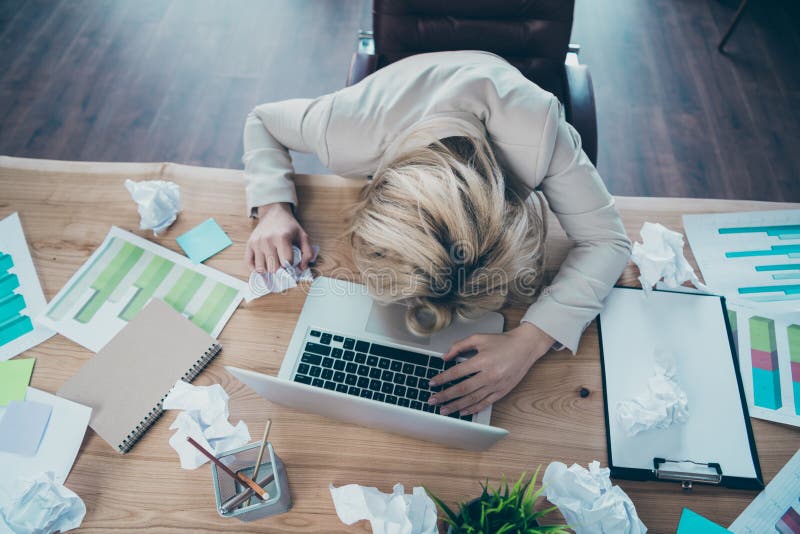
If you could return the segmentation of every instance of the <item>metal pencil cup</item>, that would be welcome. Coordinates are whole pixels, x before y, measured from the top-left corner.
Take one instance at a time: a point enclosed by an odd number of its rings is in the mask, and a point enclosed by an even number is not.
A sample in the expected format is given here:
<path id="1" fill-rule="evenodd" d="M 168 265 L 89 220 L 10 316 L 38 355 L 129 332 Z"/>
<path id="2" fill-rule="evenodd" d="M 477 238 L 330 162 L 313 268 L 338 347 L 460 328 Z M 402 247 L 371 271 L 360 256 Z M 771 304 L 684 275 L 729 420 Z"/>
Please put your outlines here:
<path id="1" fill-rule="evenodd" d="M 287 512 L 292 506 L 285 466 L 281 460 L 274 452 L 272 445 L 268 442 L 266 451 L 257 477 L 262 480 L 266 475 L 274 474 L 274 479 L 263 487 L 269 495 L 268 499 L 262 500 L 256 496 L 246 500 L 243 504 L 228 511 L 223 511 L 222 505 L 235 495 L 247 490 L 247 486 L 239 481 L 235 481 L 212 463 L 211 467 L 217 510 L 222 517 L 235 518 L 247 522 L 262 518 Z M 260 443 L 254 443 L 224 453 L 217 457 L 223 462 L 234 472 L 240 472 L 252 478 L 255 463 L 257 459 Z"/>

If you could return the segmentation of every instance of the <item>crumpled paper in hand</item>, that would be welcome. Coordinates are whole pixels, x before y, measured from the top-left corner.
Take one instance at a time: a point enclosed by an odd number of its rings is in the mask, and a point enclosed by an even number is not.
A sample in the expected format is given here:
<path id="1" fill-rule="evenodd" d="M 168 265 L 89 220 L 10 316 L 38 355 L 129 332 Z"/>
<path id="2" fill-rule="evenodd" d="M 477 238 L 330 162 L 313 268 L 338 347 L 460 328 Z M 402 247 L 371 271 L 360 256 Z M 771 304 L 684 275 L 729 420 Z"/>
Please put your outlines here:
<path id="1" fill-rule="evenodd" d="M 178 452 L 182 469 L 195 469 L 210 460 L 187 441 L 187 436 L 191 437 L 203 447 L 215 454 L 225 452 L 242 446 L 248 443 L 251 437 L 246 423 L 240 421 L 235 427 L 229 422 L 228 395 L 219 383 L 209 386 L 195 386 L 179 380 L 164 400 L 162 405 L 165 410 L 176 409 L 183 409 L 169 428 L 178 430 L 170 437 L 169 444 Z"/>
<path id="2" fill-rule="evenodd" d="M 684 241 L 682 234 L 672 231 L 660 224 L 656 223 L 645 222 L 640 232 L 642 237 L 643 243 L 634 242 L 631 256 L 632 260 L 638 267 L 640 271 L 639 280 L 646 294 L 663 278 L 663 285 L 669 288 L 679 287 L 685 281 L 690 280 L 696 288 L 706 291 L 706 286 L 700 282 L 693 269 L 683 255 Z"/>
<path id="3" fill-rule="evenodd" d="M 13 489 L 0 491 L 0 533 L 31 534 L 49 534 L 56 531 L 64 532 L 77 528 L 85 517 L 86 507 L 80 497 L 57 480 L 54 472 L 48 471 L 37 475 L 29 479 L 21 478 L 14 483 Z"/>
<path id="4" fill-rule="evenodd" d="M 127 178 L 125 186 L 137 204 L 140 217 L 140 230 L 152 229 L 155 236 L 169 227 L 175 221 L 180 210 L 180 193 L 179 186 L 173 182 L 156 180 L 152 181 L 144 181 L 136 182 Z"/>
<path id="5" fill-rule="evenodd" d="M 658 349 L 655 354 L 655 369 L 654 374 L 648 381 L 648 391 L 633 399 L 619 402 L 616 408 L 616 420 L 630 438 L 643 431 L 656 428 L 661 429 L 667 428 L 674 424 L 684 423 L 689 419 L 688 400 L 687 395 L 677 382 L 677 374 L 674 355 Z"/>
<path id="6" fill-rule="evenodd" d="M 578 534 L 643 534 L 647 532 L 647 528 L 639 518 L 632 502 L 625 492 L 617 486 L 612 486 L 610 479 L 610 469 L 601 467 L 598 461 L 592 461 L 588 470 L 577 464 L 568 467 L 560 462 L 552 462 L 546 469 L 542 482 L 547 499 L 559 508 L 570 527 Z"/>
<path id="7" fill-rule="evenodd" d="M 264 273 L 252 272 L 249 281 L 249 286 L 252 294 L 256 297 L 261 297 L 271 293 L 281 293 L 291 288 L 296 287 L 298 282 L 305 281 L 313 281 L 313 276 L 310 267 L 300 271 L 299 266 L 302 259 L 301 249 L 293 245 L 293 260 L 291 265 L 285 265 L 278 269 L 274 274 L 268 272 Z M 312 246 L 313 252 L 313 256 L 309 263 L 313 263 L 317 258 L 319 250 L 319 246 Z"/>
<path id="8" fill-rule="evenodd" d="M 414 487 L 411 494 L 405 494 L 403 484 L 395 484 L 391 494 L 382 493 L 376 488 L 350 484 L 336 488 L 331 483 L 330 490 L 337 514 L 342 522 L 349 525 L 365 519 L 370 522 L 373 534 L 438 534 L 436 505 L 422 487 Z"/>

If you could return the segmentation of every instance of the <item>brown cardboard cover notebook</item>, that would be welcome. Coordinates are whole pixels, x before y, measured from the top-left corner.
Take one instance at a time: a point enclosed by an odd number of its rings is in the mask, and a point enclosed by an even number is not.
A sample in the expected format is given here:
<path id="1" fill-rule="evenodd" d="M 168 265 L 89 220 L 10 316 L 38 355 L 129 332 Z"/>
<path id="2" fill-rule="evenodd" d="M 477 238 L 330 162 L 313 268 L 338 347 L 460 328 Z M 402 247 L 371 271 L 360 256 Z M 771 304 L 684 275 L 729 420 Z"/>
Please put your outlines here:
<path id="1" fill-rule="evenodd" d="M 58 395 L 93 408 L 90 427 L 121 453 L 127 452 L 141 436 L 162 414 L 162 401 L 179 378 L 190 383 L 221 349 L 216 340 L 159 299 L 152 299 L 149 304 L 71 378 L 58 391 Z"/>

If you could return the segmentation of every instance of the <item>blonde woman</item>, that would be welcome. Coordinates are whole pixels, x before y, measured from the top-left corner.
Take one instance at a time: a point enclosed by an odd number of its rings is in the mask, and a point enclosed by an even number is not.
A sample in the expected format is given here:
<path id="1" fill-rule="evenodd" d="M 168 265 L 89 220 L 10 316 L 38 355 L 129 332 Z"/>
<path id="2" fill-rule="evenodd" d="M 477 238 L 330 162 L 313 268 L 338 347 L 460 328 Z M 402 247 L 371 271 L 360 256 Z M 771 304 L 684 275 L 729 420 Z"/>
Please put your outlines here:
<path id="1" fill-rule="evenodd" d="M 532 302 L 518 327 L 502 334 L 472 336 L 455 344 L 444 356 L 447 361 L 468 350 L 477 354 L 430 380 L 434 386 L 469 377 L 431 396 L 428 402 L 440 405 L 441 413 L 475 414 L 506 395 L 550 348 L 566 348 L 575 353 L 583 329 L 600 312 L 601 304 L 628 261 L 630 245 L 612 198 L 583 150 L 577 132 L 565 121 L 559 100 L 532 83 L 502 58 L 486 52 L 466 51 L 416 55 L 389 65 L 353 86 L 315 99 L 296 99 L 258 106 L 249 114 L 244 131 L 244 158 L 248 208 L 260 220 L 247 244 L 247 261 L 252 270 L 273 271 L 292 258 L 291 245 L 300 246 L 304 262 L 312 256 L 310 239 L 293 215 L 296 197 L 289 149 L 315 153 L 328 168 L 339 175 L 368 178 L 348 229 L 356 262 L 372 294 L 380 300 L 406 302 L 408 328 L 418 333 L 429 333 L 447 326 L 454 316 L 474 317 L 503 306 L 507 301 Z M 548 287 L 540 288 L 545 244 L 546 209 L 551 209 L 575 245 Z"/>

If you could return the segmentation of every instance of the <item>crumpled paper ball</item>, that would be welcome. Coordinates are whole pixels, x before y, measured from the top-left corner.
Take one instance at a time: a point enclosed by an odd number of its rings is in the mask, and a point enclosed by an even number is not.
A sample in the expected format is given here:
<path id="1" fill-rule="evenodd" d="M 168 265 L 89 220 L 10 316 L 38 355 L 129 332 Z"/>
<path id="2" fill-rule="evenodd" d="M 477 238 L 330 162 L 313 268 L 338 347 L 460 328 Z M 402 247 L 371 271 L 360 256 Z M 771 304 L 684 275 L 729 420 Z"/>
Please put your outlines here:
<path id="1" fill-rule="evenodd" d="M 143 230 L 152 229 L 154 234 L 157 235 L 168 227 L 175 221 L 180 210 L 180 193 L 179 186 L 172 182 L 159 180 L 135 182 L 127 178 L 125 186 L 137 204 L 139 214 L 141 218 L 139 228 Z"/>
<path id="2" fill-rule="evenodd" d="M 648 390 L 641 395 L 633 399 L 619 402 L 616 408 L 616 418 L 625 433 L 631 438 L 641 432 L 652 429 L 664 429 L 676 424 L 685 423 L 689 419 L 688 397 L 677 381 L 677 373 L 674 356 L 662 350 L 657 350 L 655 354 L 654 374 L 648 381 Z"/>
<path id="3" fill-rule="evenodd" d="M 662 279 L 665 286 L 669 288 L 674 288 L 690 280 L 697 288 L 706 291 L 706 286 L 700 282 L 693 269 L 683 254 L 684 242 L 683 235 L 677 232 L 672 231 L 660 224 L 656 223 L 645 222 L 640 232 L 643 242 L 633 244 L 631 258 L 640 270 L 639 280 L 646 294 Z"/>
<path id="4" fill-rule="evenodd" d="M 301 271 L 299 267 L 302 257 L 302 252 L 297 246 L 293 246 L 293 259 L 291 265 L 285 265 L 281 267 L 274 273 L 265 272 L 261 273 L 253 271 L 250 276 L 249 281 L 249 286 L 251 293 L 254 297 L 261 297 L 271 293 L 281 293 L 298 285 L 298 282 L 309 281 L 313 281 L 313 275 L 309 267 Z M 313 255 L 309 263 L 315 262 L 319 252 L 319 246 L 315 245 L 312 247 Z"/>
<path id="5" fill-rule="evenodd" d="M 403 484 L 395 484 L 391 494 L 384 493 L 373 487 L 368 487 L 352 484 L 336 487 L 331 484 L 330 489 L 337 515 L 343 523 L 350 525 L 362 520 L 369 520 L 373 534 L 438 534 L 436 505 L 427 493 L 422 487 L 414 487 L 411 494 L 405 494 Z"/>
<path id="6" fill-rule="evenodd" d="M 14 488 L 8 493 L 0 491 L 0 532 L 12 532 L 16 534 L 49 534 L 56 531 L 64 532 L 77 528 L 85 517 L 86 507 L 80 497 L 57 480 L 53 472 L 46 472 L 29 479 L 22 478 L 16 481 Z"/>
<path id="7" fill-rule="evenodd" d="M 560 462 L 552 462 L 547 468 L 542 480 L 545 495 L 549 501 L 558 507 L 569 525 L 578 534 L 644 534 L 648 530 L 640 519 L 631 500 L 623 490 L 617 486 L 612 486 L 610 479 L 610 469 L 601 467 L 598 461 L 592 461 L 588 470 L 577 464 L 568 467 Z"/>

